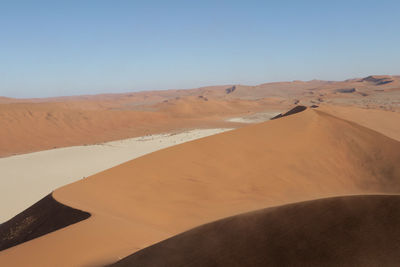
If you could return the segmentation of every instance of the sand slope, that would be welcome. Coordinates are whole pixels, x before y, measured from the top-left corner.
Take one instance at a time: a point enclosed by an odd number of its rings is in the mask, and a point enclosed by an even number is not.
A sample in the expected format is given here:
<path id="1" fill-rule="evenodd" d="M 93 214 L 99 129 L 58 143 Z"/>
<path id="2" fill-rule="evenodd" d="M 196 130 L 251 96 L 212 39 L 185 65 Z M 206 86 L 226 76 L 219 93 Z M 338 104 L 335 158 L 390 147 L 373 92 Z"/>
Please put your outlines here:
<path id="1" fill-rule="evenodd" d="M 396 112 L 388 112 L 383 110 L 371 109 L 360 108 L 356 107 L 340 106 L 322 105 L 319 109 L 330 114 L 334 115 L 347 120 L 355 122 L 361 125 L 379 132 L 387 136 L 396 140 L 400 141 L 400 113 Z"/>
<path id="2" fill-rule="evenodd" d="M 0 158 L 0 167 L 2 179 L 0 179 L 0 223 L 4 222 L 19 213 L 57 188 L 84 178 L 138 157 L 155 151 L 160 149 L 228 130 L 229 129 L 198 129 L 184 132 L 152 135 L 104 143 L 96 145 L 78 146 L 48 150 L 2 158 Z M 16 197 L 19 193 L 24 195 Z"/>
<path id="3" fill-rule="evenodd" d="M 75 266 L 102 265 L 113 262 L 143 248 L 194 227 L 232 215 L 282 204 L 339 195 L 386 193 L 400 193 L 400 143 L 375 131 L 317 110 L 308 110 L 290 116 L 201 139 L 165 149 L 121 165 L 55 191 L 54 196 L 56 200 L 71 207 L 90 212 L 92 216 L 88 219 L 60 230 L 1 252 L 0 263 L 21 265 L 28 261 L 33 266 Z"/>
<path id="4" fill-rule="evenodd" d="M 353 266 L 398 266 L 400 259 L 400 196 L 389 195 L 385 196 L 370 195 L 366 196 L 338 197 L 297 203 L 265 209 L 228 218 L 201 226 L 144 249 L 111 266 L 117 267 L 130 266 L 163 267 L 188 266 L 194 267 L 213 266 Z"/>
<path id="5" fill-rule="evenodd" d="M 123 96 L 105 96 L 99 99 L 95 98 L 83 99 L 73 101 L 67 100 L 60 102 L 50 99 L 43 102 L 34 103 L 30 102 L 0 104 L 0 157 L 61 147 L 92 144 L 153 134 L 158 134 L 177 130 L 199 128 L 230 128 L 235 127 L 236 123 L 226 122 L 223 118 L 231 116 L 245 114 L 256 111 L 268 109 L 266 101 L 234 100 L 226 100 L 222 101 L 212 100 L 206 101 L 197 97 L 187 97 L 183 99 L 173 99 L 168 102 L 163 102 L 150 105 L 143 104 L 137 99 L 121 95 Z M 273 102 L 270 107 L 274 107 Z"/>
<path id="6" fill-rule="evenodd" d="M 326 103 L 357 106 L 400 111 L 400 78 L 396 76 L 372 76 L 342 81 L 324 81 L 314 80 L 305 82 L 299 81 L 260 84 L 255 86 L 235 85 L 226 85 L 205 87 L 186 90 L 171 90 L 127 93 L 123 94 L 109 94 L 38 99 L 16 99 L 0 97 L 0 153 L 0 157 L 68 146 L 90 144 L 165 132 L 185 128 L 213 128 L 242 126 L 240 124 L 226 120 L 233 117 L 251 117 L 257 113 L 265 114 L 288 109 L 294 105 L 308 105 Z"/>
<path id="7" fill-rule="evenodd" d="M 0 251 L 19 244 L 33 239 L 67 226 L 90 217 L 89 213 L 77 210 L 64 205 L 54 200 L 52 196 L 48 195 L 12 219 L 4 223 L 0 224 Z"/>

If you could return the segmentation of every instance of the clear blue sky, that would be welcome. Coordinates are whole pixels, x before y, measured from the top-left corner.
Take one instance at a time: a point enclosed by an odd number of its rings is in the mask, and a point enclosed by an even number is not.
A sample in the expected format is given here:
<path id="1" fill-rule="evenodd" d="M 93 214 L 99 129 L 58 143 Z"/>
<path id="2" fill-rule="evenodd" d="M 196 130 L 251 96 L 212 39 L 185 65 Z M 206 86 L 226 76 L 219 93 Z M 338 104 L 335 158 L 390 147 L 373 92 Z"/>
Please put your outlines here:
<path id="1" fill-rule="evenodd" d="M 156 89 L 189 88 L 207 85 L 238 83 L 245 84 L 256 84 L 270 81 L 323 79 L 338 80 L 375 74 L 400 74 L 400 0 L 387 1 L 352 0 L 340 1 L 326 0 L 310 1 L 266 0 L 262 1 L 206 0 L 169 1 L 71 0 L 32 1 L 0 0 L 0 95 L 16 97 L 32 97 L 121 92 Z"/>

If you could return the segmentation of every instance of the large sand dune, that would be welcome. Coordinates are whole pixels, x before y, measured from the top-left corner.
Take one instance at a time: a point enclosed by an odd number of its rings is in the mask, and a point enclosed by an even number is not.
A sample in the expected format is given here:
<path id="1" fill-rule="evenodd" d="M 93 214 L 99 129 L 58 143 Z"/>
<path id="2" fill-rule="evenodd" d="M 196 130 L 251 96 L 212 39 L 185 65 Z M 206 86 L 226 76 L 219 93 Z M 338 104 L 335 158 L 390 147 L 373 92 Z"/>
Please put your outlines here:
<path id="1" fill-rule="evenodd" d="M 400 261 L 400 196 L 386 195 L 339 197 L 303 202 L 260 210 L 228 218 L 204 225 L 144 249 L 112 265 L 116 267 L 140 266 L 153 267 L 165 267 L 186 266 L 190 267 L 217 266 L 320 266 L 398 266 Z"/>
<path id="2" fill-rule="evenodd" d="M 370 129 L 377 131 L 387 136 L 396 140 L 400 141 L 400 112 L 387 112 L 383 110 L 372 109 L 368 109 L 356 107 L 348 107 L 338 106 L 322 105 L 320 109 L 328 113 L 338 116 L 347 120 L 355 122 Z"/>
<path id="3" fill-rule="evenodd" d="M 59 203 L 50 194 L 33 205 L 10 220 L 0 225 L 0 251 L 44 235 L 88 218 L 90 214 L 86 212 L 77 210 Z"/>
<path id="4" fill-rule="evenodd" d="M 400 192 L 400 142 L 384 135 L 385 127 L 376 123 L 374 130 L 340 118 L 323 111 L 309 109 L 301 113 L 201 139 L 165 149 L 139 158 L 59 189 L 53 193 L 53 197 L 62 204 L 91 213 L 91 218 L 6 250 L 0 253 L 0 263 L 11 265 L 52 266 L 97 266 L 115 262 L 121 258 L 194 227 L 240 213 L 288 203 L 341 195 L 368 194 L 394 194 Z"/>
<path id="5" fill-rule="evenodd" d="M 8 157 L 0 158 L 0 168 L 1 172 L 0 187 L 0 223 L 6 221 L 24 210 L 57 188 L 79 180 L 138 157 L 164 148 L 225 131 L 230 129 L 198 129 L 188 131 L 154 135 L 149 135 L 141 137 L 103 143 L 95 145 L 77 146 L 47 150 Z"/>

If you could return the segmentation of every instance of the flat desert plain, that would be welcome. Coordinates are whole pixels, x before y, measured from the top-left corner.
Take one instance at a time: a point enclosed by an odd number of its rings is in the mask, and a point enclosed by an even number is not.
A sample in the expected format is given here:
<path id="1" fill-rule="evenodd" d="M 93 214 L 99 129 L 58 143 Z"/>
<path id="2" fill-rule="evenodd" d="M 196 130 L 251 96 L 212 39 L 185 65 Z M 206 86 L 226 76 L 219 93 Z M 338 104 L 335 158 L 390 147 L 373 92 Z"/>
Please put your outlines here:
<path id="1" fill-rule="evenodd" d="M 194 129 L 236 129 L 194 140 L 182 138 L 182 143 L 138 157 L 131 146 L 113 150 L 82 152 L 84 159 L 76 157 L 87 173 L 87 177 L 69 169 L 78 167 L 76 163 L 54 168 L 76 182 L 55 189 L 50 175 L 40 180 L 49 185 L 47 196 L 0 226 L 0 266 L 275 266 L 279 265 L 316 266 L 397 266 L 400 259 L 400 216 L 400 78 L 396 76 L 370 76 L 337 82 L 313 80 L 263 84 L 257 86 L 229 85 L 190 89 L 45 99 L 0 99 L 0 141 L 1 155 L 6 162 L 19 157 L 30 157 L 26 152 L 51 153 L 84 147 L 95 148 L 90 145 L 129 138 Z M 20 183 L 14 186 L 8 198 L 26 203 L 27 186 Z M 43 163 L 39 158 L 31 164 L 50 169 L 53 162 L 48 154 Z M 21 162 L 1 167 L 2 171 L 29 167 Z M 36 178 L 33 171 L 25 174 L 34 186 Z M 276 112 L 282 115 L 268 120 Z"/>

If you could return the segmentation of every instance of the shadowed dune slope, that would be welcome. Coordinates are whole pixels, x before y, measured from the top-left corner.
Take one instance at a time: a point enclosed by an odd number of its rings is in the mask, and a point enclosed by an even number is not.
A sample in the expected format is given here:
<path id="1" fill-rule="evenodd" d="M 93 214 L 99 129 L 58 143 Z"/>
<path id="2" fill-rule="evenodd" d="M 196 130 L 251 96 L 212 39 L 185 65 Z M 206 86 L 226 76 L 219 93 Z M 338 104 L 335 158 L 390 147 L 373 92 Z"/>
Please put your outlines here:
<path id="1" fill-rule="evenodd" d="M 92 216 L 88 219 L 6 250 L 0 253 L 0 265 L 25 265 L 28 261 L 30 266 L 99 266 L 115 262 L 124 257 L 151 245 L 198 226 L 230 216 L 250 211 L 289 203 L 341 195 L 392 193 L 400 193 L 400 142 L 352 122 L 341 119 L 315 109 L 308 109 L 302 112 L 275 120 L 208 137 L 158 151 L 136 159 L 56 190 L 53 195 L 56 200 L 71 207 L 89 212 Z"/>
<path id="2" fill-rule="evenodd" d="M 189 267 L 214 266 L 391 266 L 397 266 L 400 261 L 400 196 L 386 195 L 366 195 L 362 196 L 339 197 L 309 201 L 260 210 L 231 217 L 201 226 L 144 249 L 110 266 L 119 267 L 131 267 L 135 266 L 150 267 L 166 267 L 185 266 Z"/>
<path id="3" fill-rule="evenodd" d="M 14 217 L 8 221 L 0 224 L 0 251 L 41 236 L 57 230 L 90 217 L 89 213 L 74 209 L 57 202 L 50 194 L 39 201 L 23 212 Z"/>
<path id="4" fill-rule="evenodd" d="M 308 108 L 304 106 L 300 106 L 300 105 L 295 107 L 283 114 L 279 114 L 271 118 L 271 120 L 277 119 L 283 117 L 292 115 L 303 111 L 307 109 Z"/>

